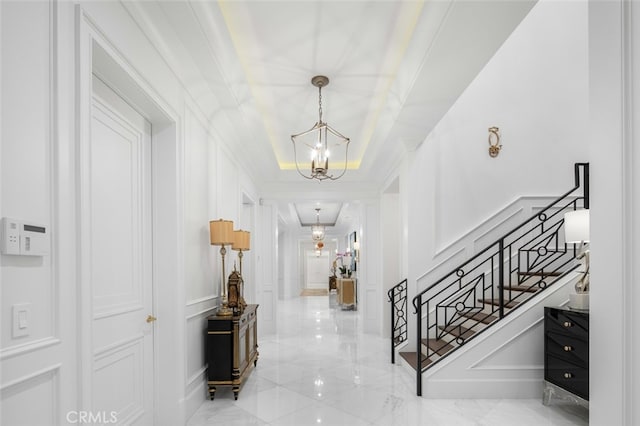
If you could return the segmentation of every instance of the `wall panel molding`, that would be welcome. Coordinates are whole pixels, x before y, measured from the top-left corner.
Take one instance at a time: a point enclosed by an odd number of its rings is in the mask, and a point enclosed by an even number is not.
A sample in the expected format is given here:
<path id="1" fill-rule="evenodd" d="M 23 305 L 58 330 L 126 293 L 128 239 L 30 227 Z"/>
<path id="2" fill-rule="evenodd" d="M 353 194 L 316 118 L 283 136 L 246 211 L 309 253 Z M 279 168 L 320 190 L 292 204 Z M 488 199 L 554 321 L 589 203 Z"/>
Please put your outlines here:
<path id="1" fill-rule="evenodd" d="M 4 348 L 0 351 L 0 361 L 3 361 L 13 357 L 20 356 L 48 348 L 59 344 L 62 342 L 58 337 L 50 336 L 43 339 L 38 340 L 11 346 Z"/>
<path id="2" fill-rule="evenodd" d="M 59 370 L 63 364 L 57 363 L 47 367 L 30 373 L 21 377 L 0 385 L 0 390 L 3 394 L 2 397 L 4 400 L 4 393 L 10 389 L 38 378 L 47 375 L 57 375 Z"/>

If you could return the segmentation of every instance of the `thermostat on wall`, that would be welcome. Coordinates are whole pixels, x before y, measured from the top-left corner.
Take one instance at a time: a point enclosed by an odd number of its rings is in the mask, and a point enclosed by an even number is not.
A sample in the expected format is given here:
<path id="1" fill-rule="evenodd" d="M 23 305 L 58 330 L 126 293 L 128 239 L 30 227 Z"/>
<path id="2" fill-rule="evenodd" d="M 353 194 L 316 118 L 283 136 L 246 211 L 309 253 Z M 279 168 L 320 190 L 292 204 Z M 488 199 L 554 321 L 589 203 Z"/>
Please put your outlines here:
<path id="1" fill-rule="evenodd" d="M 1 233 L 0 250 L 2 254 L 9 255 L 43 256 L 49 254 L 49 232 L 46 226 L 38 224 L 24 222 L 14 219 L 4 217 L 1 221 L 0 231 Z"/>

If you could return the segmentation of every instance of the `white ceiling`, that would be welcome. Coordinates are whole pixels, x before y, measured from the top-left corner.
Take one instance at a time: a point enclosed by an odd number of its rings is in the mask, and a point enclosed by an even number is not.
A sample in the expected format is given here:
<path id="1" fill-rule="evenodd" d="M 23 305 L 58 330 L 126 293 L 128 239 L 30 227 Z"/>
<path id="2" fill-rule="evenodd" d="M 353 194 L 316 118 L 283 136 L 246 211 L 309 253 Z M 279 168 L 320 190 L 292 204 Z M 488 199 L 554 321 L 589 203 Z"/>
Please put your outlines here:
<path id="1" fill-rule="evenodd" d="M 289 0 L 169 1 L 126 1 L 127 8 L 181 79 L 205 117 L 220 134 L 225 134 L 229 146 L 242 161 L 265 196 L 279 201 L 289 224 L 301 223 L 294 213 L 300 214 L 318 202 L 327 204 L 326 208 L 340 211 L 342 203 L 378 195 L 393 178 L 392 172 L 406 151 L 419 145 L 531 8 L 536 0 L 457 1 L 453 0 L 418 1 L 350 0 L 334 1 Z M 323 119 L 351 140 L 349 151 L 349 169 L 343 178 L 334 182 L 309 182 L 298 175 L 294 167 L 291 135 L 308 129 L 318 120 L 318 90 L 309 83 L 312 77 L 320 74 L 328 76 L 331 82 L 323 91 Z"/>

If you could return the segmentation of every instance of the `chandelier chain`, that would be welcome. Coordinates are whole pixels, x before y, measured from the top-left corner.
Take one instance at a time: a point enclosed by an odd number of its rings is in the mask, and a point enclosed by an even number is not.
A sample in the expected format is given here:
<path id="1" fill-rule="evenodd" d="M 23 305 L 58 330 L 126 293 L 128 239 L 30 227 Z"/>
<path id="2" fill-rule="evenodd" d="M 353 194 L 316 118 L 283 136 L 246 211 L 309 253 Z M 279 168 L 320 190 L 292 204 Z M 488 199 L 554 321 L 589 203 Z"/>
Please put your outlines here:
<path id="1" fill-rule="evenodd" d="M 322 95 L 321 91 L 322 87 L 321 84 L 318 88 L 319 92 L 319 110 L 318 108 L 319 114 L 319 124 L 322 124 L 322 118 L 323 114 L 322 105 Z"/>

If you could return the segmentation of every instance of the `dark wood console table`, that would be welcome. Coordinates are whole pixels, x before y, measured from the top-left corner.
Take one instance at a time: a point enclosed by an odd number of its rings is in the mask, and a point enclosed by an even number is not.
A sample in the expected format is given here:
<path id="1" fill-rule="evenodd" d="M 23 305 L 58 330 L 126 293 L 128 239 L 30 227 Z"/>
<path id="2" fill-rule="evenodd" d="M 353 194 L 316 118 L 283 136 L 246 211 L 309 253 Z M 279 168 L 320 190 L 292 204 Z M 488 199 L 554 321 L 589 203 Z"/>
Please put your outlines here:
<path id="1" fill-rule="evenodd" d="M 207 318 L 208 322 L 206 341 L 208 368 L 208 387 L 211 400 L 215 398 L 216 386 L 232 386 L 235 399 L 237 400 L 241 386 L 257 363 L 258 358 L 257 327 L 257 305 L 248 305 L 241 315 L 230 317 L 212 315 Z"/>
<path id="2" fill-rule="evenodd" d="M 545 355 L 543 404 L 548 405 L 552 397 L 570 400 L 580 405 L 588 408 L 589 392 L 589 313 L 561 308 L 545 307 L 544 326 L 544 349 Z"/>

